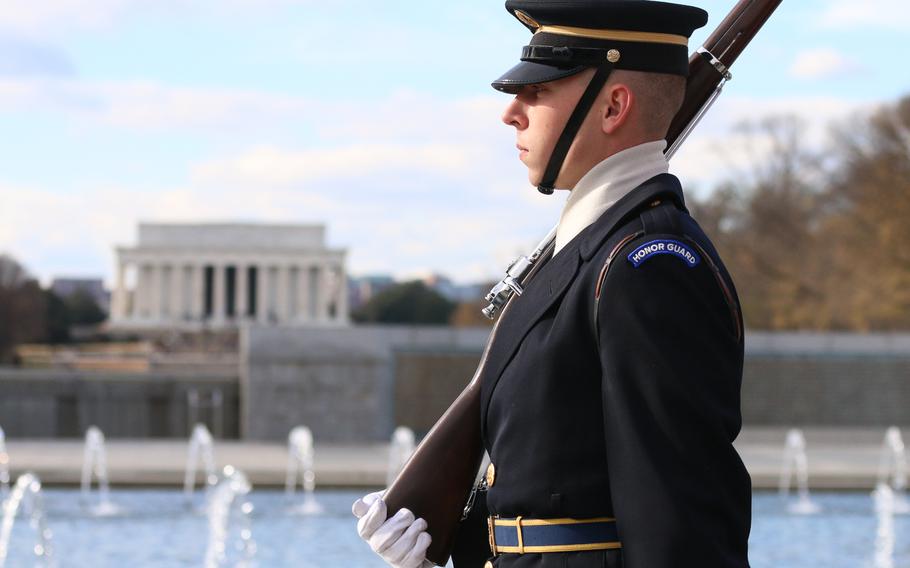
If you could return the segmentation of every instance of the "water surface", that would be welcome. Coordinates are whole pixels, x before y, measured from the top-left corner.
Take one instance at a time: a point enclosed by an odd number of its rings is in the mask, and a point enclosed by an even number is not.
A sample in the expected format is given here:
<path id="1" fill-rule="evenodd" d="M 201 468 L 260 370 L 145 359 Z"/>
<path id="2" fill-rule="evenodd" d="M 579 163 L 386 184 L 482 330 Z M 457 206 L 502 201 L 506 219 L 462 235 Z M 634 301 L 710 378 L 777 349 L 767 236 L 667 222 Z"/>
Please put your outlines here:
<path id="1" fill-rule="evenodd" d="M 119 568 L 124 567 L 199 567 L 204 563 L 209 530 L 199 494 L 196 507 L 188 509 L 179 490 L 115 490 L 111 494 L 112 501 L 123 510 L 117 516 L 92 516 L 80 502 L 78 490 L 47 489 L 45 495 L 48 523 L 53 532 L 57 567 Z M 910 568 L 910 516 L 892 517 L 893 553 L 876 555 L 877 532 L 880 524 L 867 493 L 832 493 L 812 495 L 823 508 L 822 514 L 811 516 L 792 516 L 775 493 L 757 493 L 753 501 L 753 528 L 749 554 L 753 568 Z M 381 568 L 385 567 L 357 536 L 349 505 L 362 491 L 318 491 L 317 498 L 325 513 L 305 517 L 290 510 L 301 500 L 289 501 L 281 491 L 254 489 L 247 498 L 253 504 L 252 531 L 257 553 L 249 566 L 260 568 Z M 35 566 L 30 550 L 33 537 L 26 518 L 20 517 L 13 531 L 8 567 Z M 229 553 L 236 559 L 237 527 L 230 532 Z"/>

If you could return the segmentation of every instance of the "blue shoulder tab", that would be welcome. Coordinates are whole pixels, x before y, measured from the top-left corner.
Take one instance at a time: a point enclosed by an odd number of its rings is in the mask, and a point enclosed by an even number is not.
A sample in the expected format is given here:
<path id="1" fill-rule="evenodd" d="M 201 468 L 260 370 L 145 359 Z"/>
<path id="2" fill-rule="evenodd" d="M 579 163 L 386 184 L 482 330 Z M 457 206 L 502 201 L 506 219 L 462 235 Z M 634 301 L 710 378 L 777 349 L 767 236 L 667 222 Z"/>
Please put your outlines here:
<path id="1" fill-rule="evenodd" d="M 636 268 L 640 267 L 646 260 L 656 255 L 669 254 L 677 257 L 684 261 L 689 268 L 693 268 L 699 264 L 701 260 L 694 248 L 680 241 L 671 239 L 657 239 L 646 242 L 635 249 L 627 256 L 629 262 Z"/>

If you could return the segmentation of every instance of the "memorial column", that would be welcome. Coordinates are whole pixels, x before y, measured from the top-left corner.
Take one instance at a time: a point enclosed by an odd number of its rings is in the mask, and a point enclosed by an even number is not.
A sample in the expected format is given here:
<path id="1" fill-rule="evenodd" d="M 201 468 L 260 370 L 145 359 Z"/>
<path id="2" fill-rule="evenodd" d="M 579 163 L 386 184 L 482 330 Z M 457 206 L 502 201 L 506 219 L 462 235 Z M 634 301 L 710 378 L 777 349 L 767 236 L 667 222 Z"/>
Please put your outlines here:
<path id="1" fill-rule="evenodd" d="M 283 323 L 287 321 L 288 317 L 288 312 L 289 296 L 288 292 L 289 278 L 289 273 L 287 264 L 283 262 L 278 267 L 276 275 L 277 279 L 276 294 L 276 317 L 278 322 Z"/>
<path id="2" fill-rule="evenodd" d="M 199 322 L 203 321 L 205 317 L 204 310 L 204 298 L 205 290 L 204 275 L 205 271 L 204 264 L 197 262 L 190 266 L 190 274 L 191 284 L 190 286 L 191 294 L 190 308 L 192 320 Z"/>
<path id="3" fill-rule="evenodd" d="M 304 263 L 299 266 L 297 288 L 298 306 L 297 321 L 303 321 L 308 322 L 313 319 L 313 307 L 311 299 L 311 269 L 310 264 Z"/>
<path id="4" fill-rule="evenodd" d="M 148 299 L 149 312 L 151 321 L 158 321 L 160 318 L 162 307 L 161 299 L 162 295 L 161 291 L 163 278 L 162 268 L 157 259 L 149 265 L 149 277 L 151 284 L 148 290 L 149 294 Z"/>
<path id="5" fill-rule="evenodd" d="M 335 305 L 336 307 L 335 320 L 340 323 L 348 323 L 348 313 L 349 309 L 348 304 L 348 288 L 345 268 L 342 261 L 336 267 L 336 287 L 337 285 Z"/>
<path id="6" fill-rule="evenodd" d="M 170 321 L 175 323 L 183 320 L 183 292 L 182 265 L 178 262 L 173 262 L 170 267 L 170 282 L 169 317 Z"/>
<path id="7" fill-rule="evenodd" d="M 257 283 L 256 287 L 257 299 L 257 321 L 261 323 L 267 323 L 269 319 L 270 306 L 269 301 L 268 287 L 270 270 L 268 266 L 264 264 L 260 264 L 257 268 Z"/>
<path id="8" fill-rule="evenodd" d="M 314 280 L 316 284 L 316 291 L 315 295 L 316 303 L 316 321 L 323 323 L 328 320 L 329 294 L 328 278 L 331 278 L 328 262 L 324 261 L 314 269 L 316 276 Z"/>
<path id="9" fill-rule="evenodd" d="M 239 262 L 235 264 L 235 298 L 234 302 L 235 310 L 235 317 L 236 321 L 245 321 L 247 310 L 247 266 L 243 263 Z"/>
<path id="10" fill-rule="evenodd" d="M 226 310 L 226 291 L 225 278 L 226 264 L 216 261 L 213 265 L 213 310 L 212 319 L 216 322 L 220 323 L 225 320 Z"/>
<path id="11" fill-rule="evenodd" d="M 319 321 L 320 317 L 321 290 L 320 269 L 319 262 L 310 265 L 308 272 L 309 289 L 310 311 L 310 321 L 314 323 Z"/>

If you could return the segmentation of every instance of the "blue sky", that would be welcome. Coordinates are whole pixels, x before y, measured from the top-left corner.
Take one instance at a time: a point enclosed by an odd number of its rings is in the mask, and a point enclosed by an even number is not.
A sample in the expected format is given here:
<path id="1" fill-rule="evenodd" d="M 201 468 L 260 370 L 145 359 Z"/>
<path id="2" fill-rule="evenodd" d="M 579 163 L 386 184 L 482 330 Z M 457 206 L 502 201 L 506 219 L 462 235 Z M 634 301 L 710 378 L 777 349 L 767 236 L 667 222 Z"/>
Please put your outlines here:
<path id="1" fill-rule="evenodd" d="M 469 0 L 454 3 L 260 0 L 3 0 L 0 6 L 0 196 L 0 251 L 12 253 L 37 276 L 99 275 L 111 281 L 114 246 L 133 243 L 137 221 L 245 221 L 318 222 L 327 224 L 330 244 L 348 249 L 351 274 L 385 272 L 403 276 L 442 271 L 461 281 L 498 276 L 510 258 L 535 242 L 556 221 L 564 196 L 545 198 L 529 187 L 509 129 L 497 118 L 509 98 L 488 88 L 489 81 L 515 62 L 528 33 L 497 2 Z M 693 193 L 701 194 L 762 156 L 738 148 L 734 124 L 771 115 L 794 114 L 805 119 L 807 141 L 823 145 L 831 120 L 844 124 L 910 91 L 910 77 L 899 54 L 910 30 L 910 7 L 899 1 L 787 0 L 734 68 L 734 78 L 723 98 L 671 166 Z M 709 24 L 692 39 L 699 46 L 733 2 L 697 2 L 711 13 Z"/>

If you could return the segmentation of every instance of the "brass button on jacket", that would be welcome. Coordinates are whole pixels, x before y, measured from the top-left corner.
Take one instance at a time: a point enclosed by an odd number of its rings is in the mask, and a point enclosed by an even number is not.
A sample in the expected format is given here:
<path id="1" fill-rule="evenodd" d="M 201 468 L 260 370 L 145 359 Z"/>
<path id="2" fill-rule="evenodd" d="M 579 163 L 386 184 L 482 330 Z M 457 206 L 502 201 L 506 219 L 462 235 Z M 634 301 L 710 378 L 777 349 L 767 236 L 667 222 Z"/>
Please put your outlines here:
<path id="1" fill-rule="evenodd" d="M 483 568 L 493 568 L 493 565 L 491 561 L 486 561 Z"/>
<path id="2" fill-rule="evenodd" d="M 493 463 L 490 463 L 487 468 L 485 477 L 488 487 L 492 487 L 494 484 L 496 475 L 495 472 L 495 467 Z"/>

